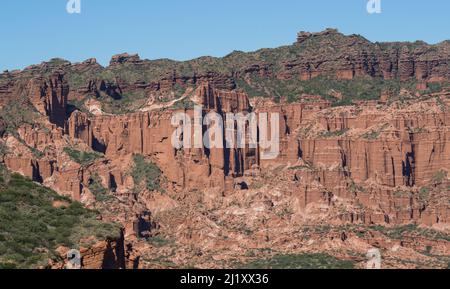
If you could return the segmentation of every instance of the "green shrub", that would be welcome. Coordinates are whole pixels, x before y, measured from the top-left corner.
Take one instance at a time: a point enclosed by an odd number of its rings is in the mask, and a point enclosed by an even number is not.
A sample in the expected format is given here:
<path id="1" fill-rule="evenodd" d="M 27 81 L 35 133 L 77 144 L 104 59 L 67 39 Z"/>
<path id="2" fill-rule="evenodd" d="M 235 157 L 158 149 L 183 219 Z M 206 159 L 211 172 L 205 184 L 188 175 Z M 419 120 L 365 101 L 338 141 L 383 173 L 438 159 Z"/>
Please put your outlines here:
<path id="1" fill-rule="evenodd" d="M 72 148 L 68 147 L 66 147 L 65 149 L 64 147 L 64 152 L 68 154 L 72 161 L 73 161 L 85 167 L 91 164 L 98 159 L 100 159 L 104 156 L 100 154 L 95 152 L 88 152 L 76 150 Z"/>
<path id="2" fill-rule="evenodd" d="M 313 254 L 291 255 L 277 255 L 270 259 L 258 260 L 252 262 L 245 265 L 238 266 L 241 268 L 250 269 L 354 269 L 354 263 L 350 261 L 340 260 L 330 255 L 321 253 L 322 254 Z"/>
<path id="3" fill-rule="evenodd" d="M 2 156 L 6 156 L 4 155 L 8 154 L 9 151 L 7 146 L 2 140 L 0 143 L 0 157 Z"/>
<path id="4" fill-rule="evenodd" d="M 339 137 L 345 135 L 348 131 L 348 129 L 342 129 L 344 130 L 332 131 L 324 131 L 319 134 L 319 137 L 326 138 Z"/>
<path id="5" fill-rule="evenodd" d="M 173 105 L 172 105 L 171 109 L 177 110 L 180 109 L 193 109 L 195 105 L 196 104 L 189 99 L 186 98 L 182 100 L 177 102 Z"/>
<path id="6" fill-rule="evenodd" d="M 302 165 L 300 166 L 296 166 L 290 167 L 287 169 L 292 170 L 310 170 L 313 168 L 309 165 Z"/>
<path id="7" fill-rule="evenodd" d="M 428 228 L 421 228 L 414 224 L 410 224 L 408 225 L 392 227 L 376 226 L 371 226 L 370 229 L 378 231 L 382 233 L 392 239 L 400 240 L 406 235 L 412 236 L 417 235 L 425 237 L 432 240 L 443 240 L 450 241 L 450 235 L 443 232 L 438 231 Z"/>
<path id="8" fill-rule="evenodd" d="M 103 187 L 100 176 L 97 174 L 95 174 L 91 177 L 89 185 L 89 189 L 94 195 L 97 201 L 106 201 L 110 199 L 112 197 L 108 194 L 109 192 L 108 188 Z"/>
<path id="9" fill-rule="evenodd" d="M 3 107 L 0 111 L 0 118 L 5 122 L 6 130 L 7 131 L 15 136 L 17 133 L 17 129 L 21 126 L 25 124 L 34 124 L 38 113 L 31 103 L 25 99 L 19 99 L 18 101 L 14 101 L 10 102 Z"/>
<path id="10" fill-rule="evenodd" d="M 408 195 L 408 192 L 403 191 L 399 190 L 395 191 L 394 190 L 393 195 L 394 197 L 399 198 L 404 197 Z"/>
<path id="11" fill-rule="evenodd" d="M 279 98 L 283 97 L 287 98 L 288 102 L 295 102 L 299 101 L 302 94 L 319 95 L 332 102 L 332 106 L 339 106 L 352 105 L 354 101 L 361 100 L 378 100 L 384 91 L 388 91 L 393 95 L 397 95 L 402 88 L 410 90 L 415 88 L 415 81 L 411 81 L 403 82 L 397 79 L 385 80 L 381 78 L 363 77 L 357 77 L 351 80 L 346 80 L 338 79 L 332 76 L 323 75 L 307 80 L 300 80 L 297 78 L 288 79 L 266 78 L 252 76 L 248 82 L 240 78 L 236 81 L 238 88 L 242 89 L 248 93 L 250 97 L 254 96 Z M 332 91 L 338 92 L 343 95 L 343 99 L 336 99 L 333 95 Z"/>
<path id="12" fill-rule="evenodd" d="M 430 188 L 426 187 L 422 187 L 419 191 L 419 199 L 423 201 L 425 201 L 429 199 L 430 193 Z"/>
<path id="13" fill-rule="evenodd" d="M 358 184 L 352 180 L 348 187 L 349 191 L 352 193 L 366 193 L 366 189 L 362 186 Z"/>
<path id="14" fill-rule="evenodd" d="M 131 172 L 131 177 L 132 175 L 135 185 L 135 189 L 141 190 L 144 187 L 151 191 L 158 190 L 160 189 L 160 183 L 161 171 L 156 164 L 147 162 L 142 155 L 134 155 L 134 166 Z"/>
<path id="15" fill-rule="evenodd" d="M 161 236 L 157 236 L 149 238 L 146 240 L 151 244 L 156 247 L 164 247 L 172 243 L 172 241 L 165 238 Z"/>
<path id="16" fill-rule="evenodd" d="M 372 131 L 368 133 L 365 133 L 362 137 L 365 139 L 370 140 L 374 140 L 378 139 L 380 135 L 380 131 Z"/>
<path id="17" fill-rule="evenodd" d="M 435 184 L 440 184 L 447 178 L 448 174 L 446 171 L 442 170 L 440 170 L 434 174 L 432 178 L 432 182 Z"/>
<path id="18" fill-rule="evenodd" d="M 368 140 L 375 140 L 379 138 L 381 134 L 388 126 L 387 124 L 384 124 L 382 127 L 377 129 L 378 130 L 373 130 L 362 135 L 362 138 Z"/>

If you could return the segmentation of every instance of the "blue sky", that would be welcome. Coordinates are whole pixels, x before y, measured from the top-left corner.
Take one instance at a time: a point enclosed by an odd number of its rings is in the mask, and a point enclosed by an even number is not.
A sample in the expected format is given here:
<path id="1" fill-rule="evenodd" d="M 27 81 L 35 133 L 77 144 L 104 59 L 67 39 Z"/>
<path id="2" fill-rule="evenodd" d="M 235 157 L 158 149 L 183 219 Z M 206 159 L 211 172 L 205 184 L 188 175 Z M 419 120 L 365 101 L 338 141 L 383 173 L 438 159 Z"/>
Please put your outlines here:
<path id="1" fill-rule="evenodd" d="M 320 31 L 327 27 L 334 27 L 346 34 L 360 34 L 373 41 L 414 40 L 421 39 L 433 44 L 450 38 L 450 0 L 382 0 L 382 14 L 368 14 L 366 8 L 367 0 L 280 0 L 276 1 L 262 0 L 81 0 L 82 14 L 70 14 L 65 11 L 68 0 L 0 0 L 0 70 L 21 68 L 56 57 L 78 62 L 93 57 L 105 66 L 113 54 L 124 52 L 139 53 L 141 57 L 150 59 L 165 58 L 184 60 L 206 55 L 223 56 L 234 50 L 250 51 L 265 47 L 276 47 L 294 42 L 298 31 Z"/>

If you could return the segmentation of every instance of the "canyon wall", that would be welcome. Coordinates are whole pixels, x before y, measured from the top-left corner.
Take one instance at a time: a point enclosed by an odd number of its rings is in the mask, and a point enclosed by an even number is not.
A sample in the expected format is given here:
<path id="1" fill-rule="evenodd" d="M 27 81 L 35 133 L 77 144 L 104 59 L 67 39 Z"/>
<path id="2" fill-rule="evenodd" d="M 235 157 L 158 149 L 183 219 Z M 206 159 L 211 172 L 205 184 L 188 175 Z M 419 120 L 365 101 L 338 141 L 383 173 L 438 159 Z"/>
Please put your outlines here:
<path id="1" fill-rule="evenodd" d="M 450 169 L 450 135 L 448 129 L 450 120 L 448 114 L 432 101 L 421 102 L 414 107 L 387 112 L 368 106 L 357 111 L 347 108 L 332 109 L 329 102 L 313 97 L 307 102 L 293 103 L 274 103 L 268 100 L 253 99 L 251 104 L 246 94 L 230 90 L 220 90 L 206 83 L 196 90 L 194 99 L 203 106 L 203 115 L 213 110 L 226 118 L 226 112 L 278 113 L 280 117 L 280 152 L 277 158 L 270 160 L 260 159 L 261 149 L 219 149 L 173 148 L 171 140 L 174 129 L 170 121 L 175 112 L 184 112 L 193 117 L 193 109 L 144 111 L 123 115 L 105 115 L 91 116 L 78 111 L 73 112 L 69 119 L 65 120 L 67 90 L 60 75 L 54 75 L 47 82 L 38 81 L 39 93 L 30 94 L 35 107 L 48 117 L 51 126 L 56 126 L 52 133 L 38 132 L 31 126 L 24 126 L 17 131 L 27 145 L 34 148 L 65 142 L 65 138 L 81 141 L 86 147 L 103 154 L 110 161 L 95 163 L 87 167 L 73 163 L 67 164 L 62 156 L 47 155 L 43 158 L 28 156 L 10 155 L 5 157 L 5 163 L 11 170 L 20 172 L 78 200 L 83 200 L 89 180 L 93 174 L 100 174 L 104 184 L 111 190 L 112 186 L 127 187 L 127 169 L 113 160 L 122 160 L 132 154 L 140 154 L 151 157 L 159 166 L 169 182 L 181 189 L 190 190 L 218 187 L 225 192 L 232 190 L 241 182 L 240 178 L 259 170 L 280 166 L 295 166 L 299 161 L 306 170 L 299 169 L 293 178 L 298 181 L 293 190 L 297 190 L 301 200 L 301 207 L 324 199 L 326 193 L 345 198 L 356 198 L 366 206 L 378 205 L 387 214 L 382 216 L 358 217 L 369 222 L 405 222 L 414 218 L 429 224 L 447 221 L 449 207 L 443 204 L 428 210 L 412 196 L 396 198 L 392 195 L 399 188 L 419 188 L 429 184 L 438 171 Z M 370 194 L 356 193 L 350 189 L 355 184 L 373 184 Z M 408 209 L 399 214 L 395 208 L 400 205 Z M 322 186 L 313 188 L 313 182 L 317 182 Z M 34 80 L 30 85 L 35 88 Z"/>
<path id="2" fill-rule="evenodd" d="M 137 55 L 120 54 L 112 58 L 109 68 L 103 68 L 93 59 L 77 64 L 51 62 L 27 68 L 20 72 L 7 72 L 0 75 L 0 103 L 2 107 L 19 100 L 29 101 L 39 115 L 34 123 L 24 123 L 15 128 L 2 129 L 3 141 L 10 150 L 2 156 L 8 167 L 75 199 L 90 203 L 94 198 L 88 187 L 93 175 L 98 175 L 106 188 L 125 194 L 134 186 L 129 174 L 132 154 L 141 154 L 155 161 L 170 184 L 178 190 L 190 192 L 218 187 L 223 194 L 246 186 L 252 177 L 273 169 L 283 173 L 287 170 L 292 174 L 289 189 L 297 194 L 299 208 L 304 209 L 312 203 L 330 200 L 334 197 L 355 200 L 370 208 L 364 214 L 343 214 L 342 219 L 372 223 L 401 223 L 416 219 L 429 225 L 448 221 L 448 204 L 424 202 L 417 199 L 418 189 L 436 186 L 432 183 L 439 171 L 450 171 L 449 96 L 444 92 L 424 97 L 412 94 L 409 105 L 387 101 L 386 97 L 378 101 L 361 101 L 356 105 L 333 108 L 330 100 L 317 95 L 301 95 L 297 103 L 288 103 L 282 96 L 278 103 L 268 98 L 251 98 L 243 91 L 236 88 L 238 82 L 252 83 L 252 76 L 271 80 L 308 79 L 321 75 L 332 75 L 339 79 L 352 79 L 359 76 L 387 79 L 444 82 L 449 80 L 449 41 L 434 45 L 422 43 L 372 43 L 357 35 L 345 36 L 334 30 L 318 33 L 300 33 L 297 42 L 292 46 L 252 53 L 233 53 L 222 59 L 204 58 L 185 63 L 141 60 Z M 181 97 L 202 106 L 202 114 L 214 111 L 226 119 L 226 113 L 277 113 L 280 117 L 280 151 L 277 158 L 269 160 L 261 158 L 262 149 L 174 148 L 171 141 L 174 128 L 170 122 L 174 113 L 182 112 L 194 117 L 192 108 L 176 109 L 162 102 L 157 110 L 144 104 L 155 91 L 172 91 L 176 87 L 189 87 Z M 130 92 L 136 93 L 146 91 L 142 107 L 125 114 L 108 114 L 101 109 L 105 103 L 126 98 Z M 100 153 L 102 158 L 87 165 L 75 163 L 64 150 L 68 146 L 82 151 Z M 75 107 L 74 103 L 83 102 L 85 108 L 86 99 L 98 102 L 98 114 Z M 69 89 L 69 82 L 74 83 L 74 75 L 84 80 Z M 114 80 L 104 78 L 107 73 L 115 74 Z M 332 49 L 334 53 L 320 53 L 324 49 Z M 133 79 L 132 74 L 140 76 L 147 79 Z"/>
<path id="3" fill-rule="evenodd" d="M 302 206 L 321 200 L 326 192 L 345 198 L 356 197 L 350 188 L 355 183 L 373 183 L 373 195 L 360 193 L 357 197 L 366 206 L 378 204 L 387 215 L 366 217 L 367 222 L 406 222 L 411 219 L 420 220 L 428 224 L 444 222 L 448 219 L 448 207 L 444 204 L 427 212 L 412 196 L 394 198 L 393 193 L 400 188 L 424 187 L 431 182 L 437 172 L 450 169 L 450 136 L 448 128 L 450 121 L 448 113 L 437 109 L 436 104 L 423 102 L 415 108 L 423 110 L 418 114 L 414 109 L 398 110 L 394 113 L 370 109 L 357 112 L 333 110 L 326 101 L 291 104 L 278 104 L 255 101 L 255 112 L 280 113 L 280 155 L 274 160 L 260 159 L 261 150 L 241 149 L 185 149 L 177 150 L 172 147 L 171 139 L 174 128 L 170 122 L 174 111 L 143 112 L 124 116 L 97 116 L 86 122 L 87 116 L 75 113 L 69 121 L 70 137 L 80 137 L 95 150 L 103 152 L 110 158 L 134 153 L 153 156 L 170 181 L 182 188 L 190 190 L 200 190 L 206 187 L 219 187 L 226 191 L 234 188 L 241 177 L 258 169 L 287 165 L 293 166 L 301 160 L 310 168 L 296 172 L 295 178 L 302 181 L 295 190 L 304 195 Z M 204 108 L 204 113 L 212 109 L 222 114 L 226 112 L 251 111 L 248 100 L 243 94 L 222 91 L 206 86 L 199 89 L 199 95 Z M 323 135 L 315 136 L 302 135 L 301 131 L 312 123 L 318 127 Z M 324 187 L 314 190 L 310 185 L 316 180 Z M 400 213 L 395 209 L 398 205 L 411 208 Z M 188 110 L 187 114 L 193 117 L 193 112 Z M 388 217 L 389 212 L 395 217 Z"/>

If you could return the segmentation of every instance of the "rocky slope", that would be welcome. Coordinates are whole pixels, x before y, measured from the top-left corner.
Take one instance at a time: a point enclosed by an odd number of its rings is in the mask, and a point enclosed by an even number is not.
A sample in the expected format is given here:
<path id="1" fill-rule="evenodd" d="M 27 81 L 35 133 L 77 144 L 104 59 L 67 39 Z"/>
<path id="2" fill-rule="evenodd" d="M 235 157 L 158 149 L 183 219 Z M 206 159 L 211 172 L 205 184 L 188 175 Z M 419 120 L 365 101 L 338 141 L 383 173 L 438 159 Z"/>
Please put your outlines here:
<path id="1" fill-rule="evenodd" d="M 0 147 L 3 163 L 10 169 L 100 212 L 103 220 L 121 223 L 124 229 L 124 240 L 114 243 L 106 242 L 85 251 L 88 267 L 102 268 L 97 252 L 112 252 L 108 267 L 175 268 L 185 267 L 214 268 L 273 264 L 270 259 L 335 264 L 333 258 L 346 261 L 359 268 L 365 266 L 367 250 L 374 247 L 382 249 L 385 267 L 447 267 L 449 260 L 450 148 L 449 111 L 450 47 L 448 41 L 435 45 L 423 43 L 372 43 L 358 35 L 345 36 L 333 29 L 318 33 L 300 33 L 294 45 L 248 53 L 235 52 L 221 59 L 205 57 L 187 62 L 141 60 L 137 55 L 122 54 L 113 57 L 109 66 L 104 69 L 92 59 L 76 64 L 55 60 L 22 70 L 0 74 L 1 136 Z M 175 149 L 170 142 L 174 128 L 170 121 L 175 112 L 185 112 L 193 117 L 193 104 L 201 105 L 204 113 L 278 113 L 280 117 L 280 153 L 276 159 L 262 159 L 263 148 L 218 149 Z M 64 267 L 64 263 L 55 263 L 54 268 Z"/>
<path id="2" fill-rule="evenodd" d="M 130 258 L 126 259 L 123 244 L 123 237 L 120 226 L 100 221 L 101 216 L 96 212 L 83 208 L 81 204 L 73 202 L 69 199 L 60 196 L 56 193 L 17 174 L 12 174 L 2 166 L 0 170 L 0 213 L 2 220 L 0 227 L 0 268 L 19 268 L 23 269 L 32 268 L 57 268 L 58 263 L 61 269 L 66 265 L 68 249 L 62 246 L 69 246 L 80 251 L 80 260 L 79 265 L 83 268 L 124 268 Z"/>

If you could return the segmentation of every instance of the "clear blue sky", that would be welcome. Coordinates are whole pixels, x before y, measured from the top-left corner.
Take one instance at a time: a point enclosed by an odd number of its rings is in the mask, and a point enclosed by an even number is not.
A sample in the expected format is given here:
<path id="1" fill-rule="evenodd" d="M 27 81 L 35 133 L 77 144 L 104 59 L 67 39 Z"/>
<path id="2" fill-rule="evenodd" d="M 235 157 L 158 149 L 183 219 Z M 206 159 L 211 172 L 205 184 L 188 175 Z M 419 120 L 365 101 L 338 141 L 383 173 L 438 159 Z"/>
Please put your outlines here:
<path id="1" fill-rule="evenodd" d="M 0 0 L 0 70 L 21 68 L 56 57 L 76 62 L 94 57 L 104 65 L 108 63 L 111 56 L 122 52 L 139 53 L 141 57 L 150 59 L 165 58 L 184 60 L 206 55 L 223 56 L 234 50 L 250 51 L 265 47 L 276 47 L 294 42 L 298 31 L 320 31 L 327 27 L 334 27 L 347 34 L 358 33 L 373 41 L 414 40 L 421 39 L 433 44 L 450 38 L 450 0 L 382 0 L 382 14 L 367 14 L 366 7 L 367 0 L 280 0 L 276 1 L 262 0 L 81 0 L 82 14 L 67 14 L 66 9 L 67 0 Z"/>

